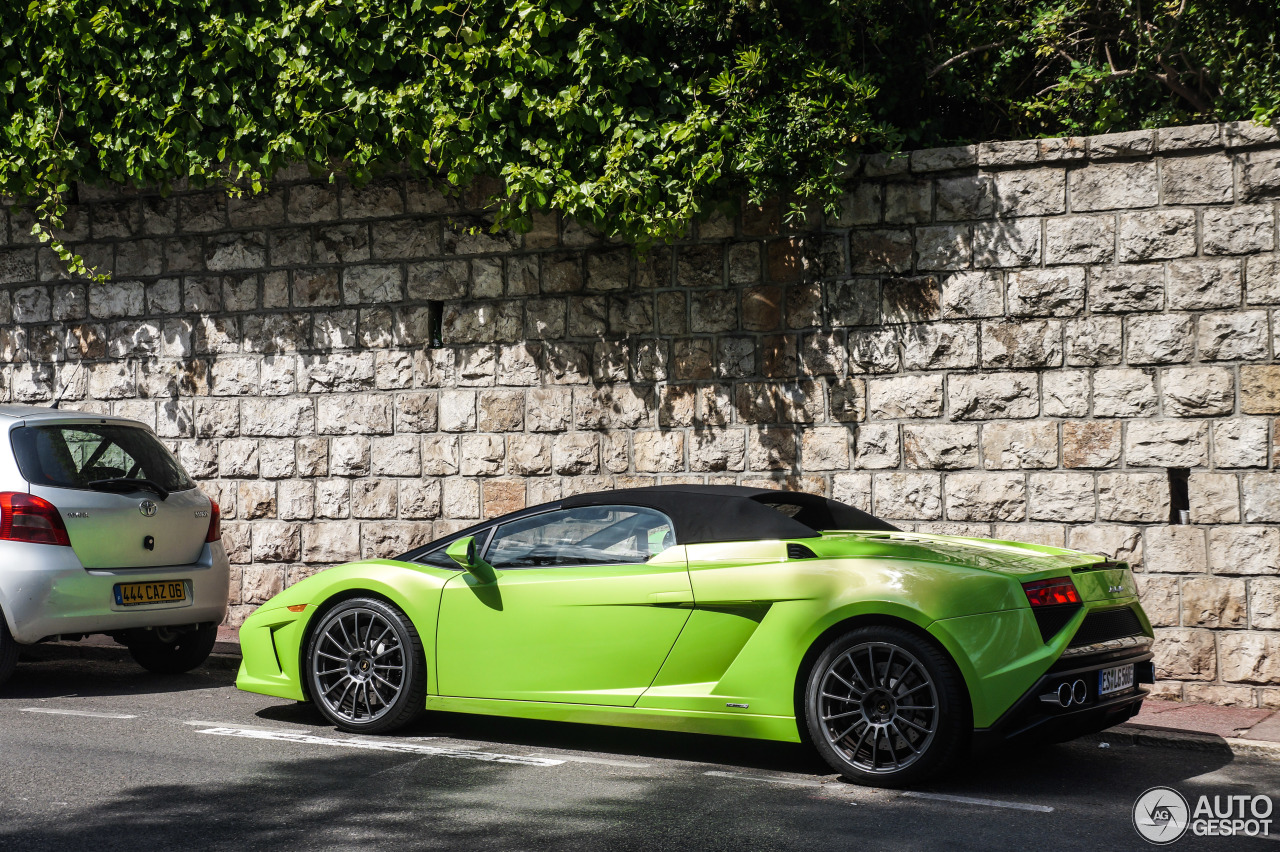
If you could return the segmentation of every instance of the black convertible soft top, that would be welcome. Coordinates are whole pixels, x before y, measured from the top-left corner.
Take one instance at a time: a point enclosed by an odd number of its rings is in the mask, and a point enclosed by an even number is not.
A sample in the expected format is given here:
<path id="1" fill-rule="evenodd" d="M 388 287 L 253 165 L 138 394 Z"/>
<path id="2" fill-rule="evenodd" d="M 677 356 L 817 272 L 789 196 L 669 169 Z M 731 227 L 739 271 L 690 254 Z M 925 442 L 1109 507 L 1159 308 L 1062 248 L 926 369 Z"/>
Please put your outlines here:
<path id="1" fill-rule="evenodd" d="M 804 538 L 816 536 L 820 530 L 868 530 L 893 531 L 897 528 L 865 512 L 837 501 L 813 494 L 736 486 L 684 485 L 657 486 L 587 493 L 564 498 L 558 502 L 562 508 L 603 505 L 629 505 L 649 507 L 662 512 L 674 521 L 677 542 L 681 544 Z"/>
<path id="2" fill-rule="evenodd" d="M 539 513 L 564 508 L 619 505 L 648 507 L 662 512 L 673 520 L 677 544 L 810 538 L 825 530 L 894 531 L 898 528 L 854 507 L 814 494 L 737 486 L 685 485 L 656 486 L 584 493 L 530 507 L 474 525 L 428 543 L 395 558 L 401 561 L 414 561 L 427 554 L 436 553 L 456 539 L 471 535 L 478 535 L 500 524 Z"/>

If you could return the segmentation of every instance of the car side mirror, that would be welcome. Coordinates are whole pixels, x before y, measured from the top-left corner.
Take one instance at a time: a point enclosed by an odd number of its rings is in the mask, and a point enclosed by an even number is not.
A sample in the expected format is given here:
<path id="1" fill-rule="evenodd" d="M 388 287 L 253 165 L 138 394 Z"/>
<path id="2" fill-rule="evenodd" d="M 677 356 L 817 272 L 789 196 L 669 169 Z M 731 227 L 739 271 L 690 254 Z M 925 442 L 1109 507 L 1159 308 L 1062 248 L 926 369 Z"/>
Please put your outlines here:
<path id="1" fill-rule="evenodd" d="M 482 583 L 494 582 L 497 577 L 496 570 L 488 563 L 478 556 L 474 537 L 468 536 L 451 543 L 446 549 L 446 554 L 460 566 L 472 574 Z"/>

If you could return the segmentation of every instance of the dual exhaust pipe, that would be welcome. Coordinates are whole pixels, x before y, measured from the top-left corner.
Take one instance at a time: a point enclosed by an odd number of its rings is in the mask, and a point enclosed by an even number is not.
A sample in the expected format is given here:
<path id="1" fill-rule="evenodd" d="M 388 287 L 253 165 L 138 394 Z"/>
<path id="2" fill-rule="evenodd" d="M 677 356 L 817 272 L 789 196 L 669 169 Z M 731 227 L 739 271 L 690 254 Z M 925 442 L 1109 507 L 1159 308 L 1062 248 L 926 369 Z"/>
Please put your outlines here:
<path id="1" fill-rule="evenodd" d="M 1039 697 L 1042 702 L 1064 708 L 1068 708 L 1075 704 L 1083 705 L 1087 699 L 1087 688 L 1083 680 L 1077 679 L 1072 683 L 1064 682 L 1060 684 L 1056 691 L 1044 694 Z"/>

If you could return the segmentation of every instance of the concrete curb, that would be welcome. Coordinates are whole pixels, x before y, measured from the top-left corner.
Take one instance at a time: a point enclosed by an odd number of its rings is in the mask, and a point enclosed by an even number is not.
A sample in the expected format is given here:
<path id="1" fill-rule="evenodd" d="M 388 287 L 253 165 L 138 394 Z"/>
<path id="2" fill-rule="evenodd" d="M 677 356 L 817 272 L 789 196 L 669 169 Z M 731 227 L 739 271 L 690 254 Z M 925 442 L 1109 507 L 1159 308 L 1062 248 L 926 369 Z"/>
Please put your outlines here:
<path id="1" fill-rule="evenodd" d="M 1280 760 L 1280 743 L 1239 738 L 1226 738 L 1211 734 L 1175 730 L 1150 728 L 1133 725 L 1121 725 L 1107 731 L 1080 739 L 1087 742 L 1102 743 L 1106 742 L 1140 746 L 1229 753 L 1236 758 L 1244 756 L 1274 760 Z"/>
<path id="2" fill-rule="evenodd" d="M 127 648 L 116 644 L 91 644 L 87 642 L 58 642 L 20 647 L 20 660 L 41 661 L 65 659 L 84 659 L 117 662 L 132 662 Z M 218 642 L 209 658 L 195 670 L 209 669 L 219 671 L 237 671 L 241 661 L 238 645 Z"/>

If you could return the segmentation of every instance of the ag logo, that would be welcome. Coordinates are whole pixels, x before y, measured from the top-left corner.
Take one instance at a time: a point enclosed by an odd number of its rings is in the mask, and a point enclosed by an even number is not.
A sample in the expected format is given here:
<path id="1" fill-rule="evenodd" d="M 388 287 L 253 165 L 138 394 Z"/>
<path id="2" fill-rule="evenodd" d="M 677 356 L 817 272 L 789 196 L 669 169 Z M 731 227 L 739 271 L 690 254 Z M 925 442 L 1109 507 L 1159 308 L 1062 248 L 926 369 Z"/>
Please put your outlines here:
<path id="1" fill-rule="evenodd" d="M 149 499 L 145 499 L 139 503 L 139 510 L 142 515 L 146 517 L 152 517 L 156 515 L 158 508 L 155 502 Z"/>
<path id="2" fill-rule="evenodd" d="M 1161 845 L 1169 844 L 1181 838 L 1188 828 L 1190 814 L 1187 802 L 1181 794 L 1171 788 L 1159 786 L 1149 789 L 1139 796 L 1134 805 L 1132 817 L 1135 828 L 1144 839 L 1154 844 Z"/>

